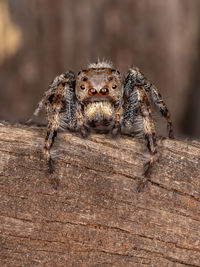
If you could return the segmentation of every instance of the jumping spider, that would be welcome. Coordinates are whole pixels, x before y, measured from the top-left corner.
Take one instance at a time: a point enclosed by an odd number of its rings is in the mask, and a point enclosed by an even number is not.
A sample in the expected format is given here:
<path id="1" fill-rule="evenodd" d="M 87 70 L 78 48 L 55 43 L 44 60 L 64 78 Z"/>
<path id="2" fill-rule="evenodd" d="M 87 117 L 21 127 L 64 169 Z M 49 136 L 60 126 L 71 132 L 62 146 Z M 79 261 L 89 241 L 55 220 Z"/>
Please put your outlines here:
<path id="1" fill-rule="evenodd" d="M 33 115 L 37 116 L 40 110 L 45 106 L 48 123 L 47 133 L 45 138 L 44 153 L 48 165 L 49 173 L 54 174 L 54 168 L 51 156 L 50 150 L 54 142 L 59 127 L 73 131 L 79 131 L 84 138 L 91 132 L 109 133 L 113 136 L 121 134 L 134 134 L 135 131 L 141 130 L 146 141 L 150 156 L 145 165 L 143 178 L 147 177 L 150 168 L 156 160 L 157 149 L 155 128 L 151 113 L 150 99 L 158 107 L 163 117 L 167 120 L 169 137 L 173 139 L 173 130 L 169 112 L 166 105 L 156 87 L 150 83 L 138 68 L 134 67 L 129 69 L 124 79 L 123 79 L 118 70 L 114 69 L 112 63 L 106 62 L 100 62 L 89 64 L 87 69 L 80 71 L 76 77 L 74 73 L 69 71 L 56 77 L 50 85 L 39 103 Z M 57 180 L 51 180 L 55 188 L 57 187 Z M 137 120 L 140 116 L 141 120 Z"/>

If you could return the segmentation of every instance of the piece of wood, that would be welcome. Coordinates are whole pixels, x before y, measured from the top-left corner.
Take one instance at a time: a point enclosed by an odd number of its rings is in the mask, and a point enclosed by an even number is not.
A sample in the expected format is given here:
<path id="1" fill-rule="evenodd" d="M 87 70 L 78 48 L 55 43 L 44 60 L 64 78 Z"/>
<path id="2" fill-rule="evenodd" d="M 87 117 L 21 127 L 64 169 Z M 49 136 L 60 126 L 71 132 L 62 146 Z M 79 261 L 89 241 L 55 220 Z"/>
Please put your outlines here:
<path id="1" fill-rule="evenodd" d="M 49 182 L 47 170 L 42 151 L 45 134 L 45 128 L 15 126 L 0 124 L 0 258 L 1 266 L 160 266 L 200 266 L 200 143 L 174 140 L 164 140 L 159 143 L 159 160 L 152 169 L 150 174 L 151 180 L 142 192 L 137 193 L 136 187 L 143 169 L 142 157 L 146 149 L 144 141 L 128 137 L 124 137 L 114 140 L 104 135 L 91 135 L 87 140 L 80 138 L 78 134 L 64 133 L 59 133 L 54 148 L 56 172 L 60 180 L 60 187 L 55 191 Z"/>

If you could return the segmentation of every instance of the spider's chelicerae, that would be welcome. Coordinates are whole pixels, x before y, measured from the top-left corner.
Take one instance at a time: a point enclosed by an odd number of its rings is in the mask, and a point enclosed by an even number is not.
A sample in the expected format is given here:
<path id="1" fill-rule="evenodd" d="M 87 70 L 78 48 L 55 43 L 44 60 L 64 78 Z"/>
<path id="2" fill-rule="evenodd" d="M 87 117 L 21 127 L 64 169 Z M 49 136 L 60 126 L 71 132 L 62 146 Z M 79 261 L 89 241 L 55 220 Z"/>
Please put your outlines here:
<path id="1" fill-rule="evenodd" d="M 39 103 L 33 115 L 37 115 L 44 106 L 46 110 L 48 125 L 44 148 L 44 153 L 48 166 L 51 175 L 54 171 L 50 150 L 54 142 L 59 127 L 74 131 L 79 131 L 84 138 L 91 132 L 104 133 L 109 133 L 113 136 L 121 134 L 133 134 L 138 131 L 142 132 L 146 141 L 150 156 L 148 160 L 145 164 L 144 173 L 144 181 L 150 168 L 156 160 L 157 149 L 155 128 L 150 104 L 151 100 L 158 107 L 162 115 L 167 120 L 169 137 L 173 139 L 173 132 L 171 119 L 168 109 L 156 87 L 150 83 L 138 68 L 134 67 L 129 69 L 127 73 L 123 79 L 120 72 L 114 68 L 112 64 L 108 62 L 100 62 L 89 64 L 87 68 L 79 72 L 76 77 L 73 72 L 69 71 L 56 77 L 51 84 Z M 57 181 L 52 181 L 55 187 L 57 186 Z"/>

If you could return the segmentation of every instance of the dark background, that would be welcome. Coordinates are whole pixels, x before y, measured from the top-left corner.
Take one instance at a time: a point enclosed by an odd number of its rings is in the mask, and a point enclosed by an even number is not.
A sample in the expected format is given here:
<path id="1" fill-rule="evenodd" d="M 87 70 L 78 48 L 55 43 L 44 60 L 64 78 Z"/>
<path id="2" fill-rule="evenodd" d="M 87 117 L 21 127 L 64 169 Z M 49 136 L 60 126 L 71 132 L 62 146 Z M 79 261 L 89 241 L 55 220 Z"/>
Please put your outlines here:
<path id="1" fill-rule="evenodd" d="M 111 60 L 119 70 L 124 72 L 132 65 L 138 66 L 159 89 L 171 112 L 176 134 L 182 136 L 200 137 L 200 78 L 199 74 L 200 62 L 200 0 L 105 0 L 0 0 L 0 119 L 10 121 L 25 122 L 31 115 L 46 88 L 56 75 L 64 72 L 68 69 L 78 71 L 86 66 L 88 62 L 96 61 L 97 57 Z"/>

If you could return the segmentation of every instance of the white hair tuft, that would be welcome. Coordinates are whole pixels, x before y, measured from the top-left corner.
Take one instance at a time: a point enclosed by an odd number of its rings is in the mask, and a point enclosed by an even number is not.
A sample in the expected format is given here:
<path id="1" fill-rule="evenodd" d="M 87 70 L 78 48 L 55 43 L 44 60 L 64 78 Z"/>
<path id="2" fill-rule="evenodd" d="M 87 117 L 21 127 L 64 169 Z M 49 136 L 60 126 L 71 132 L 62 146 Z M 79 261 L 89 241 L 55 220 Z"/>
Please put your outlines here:
<path id="1" fill-rule="evenodd" d="M 102 59 L 104 60 L 100 60 L 98 57 L 98 61 L 95 63 L 90 63 L 88 64 L 88 68 L 113 68 L 113 63 L 110 61 Z"/>

